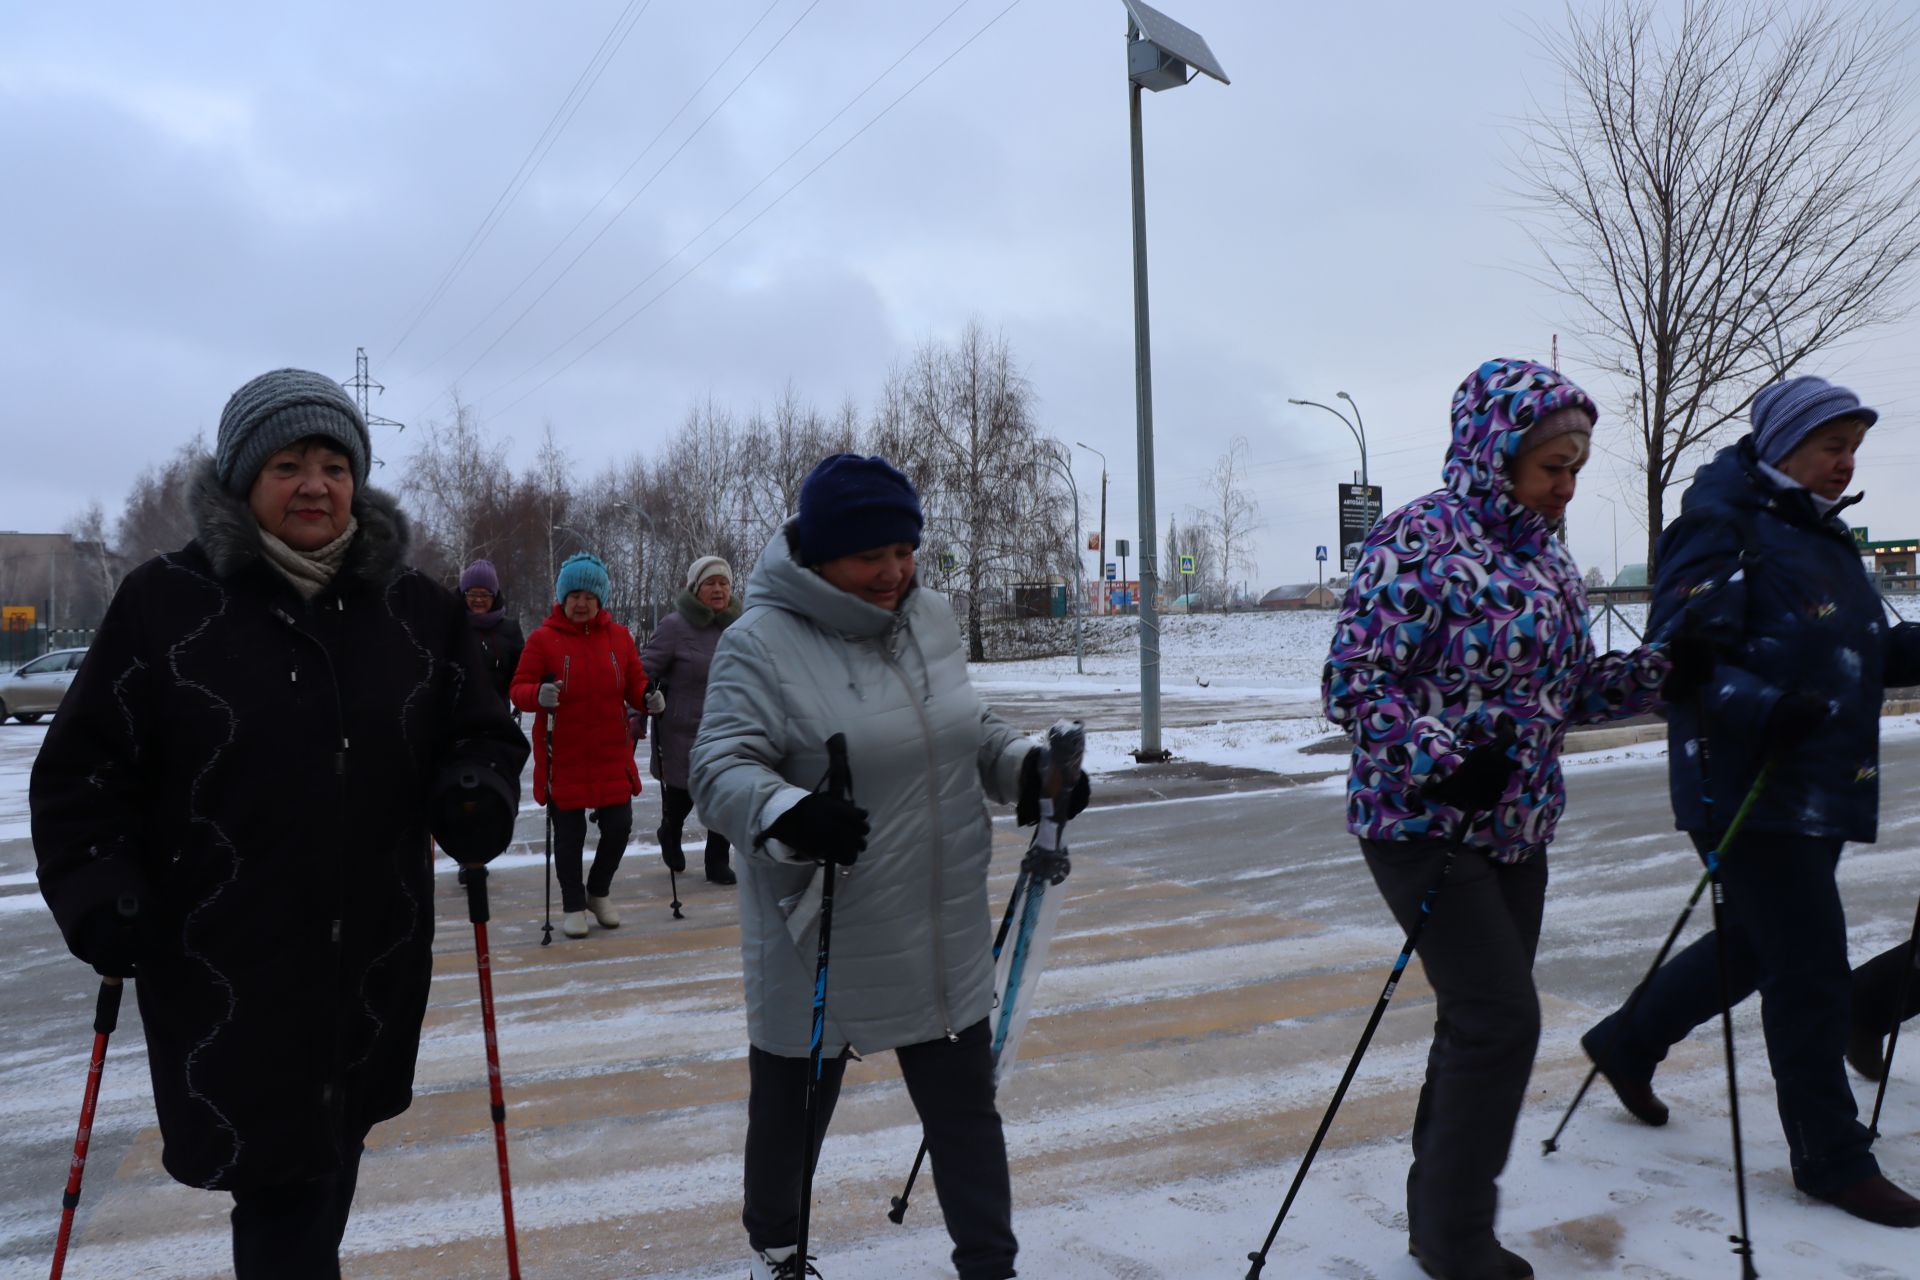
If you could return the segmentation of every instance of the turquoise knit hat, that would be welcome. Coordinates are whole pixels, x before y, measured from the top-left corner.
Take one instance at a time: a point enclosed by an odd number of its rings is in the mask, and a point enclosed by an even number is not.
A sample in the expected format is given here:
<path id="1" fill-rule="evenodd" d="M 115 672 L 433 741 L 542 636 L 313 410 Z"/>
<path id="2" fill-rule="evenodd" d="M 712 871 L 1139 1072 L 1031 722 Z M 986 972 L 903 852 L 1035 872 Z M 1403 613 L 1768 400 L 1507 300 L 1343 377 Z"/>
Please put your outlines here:
<path id="1" fill-rule="evenodd" d="M 610 579 L 607 567 L 601 560 L 591 554 L 582 552 L 570 556 L 562 565 L 556 578 L 555 604 L 562 603 L 568 594 L 575 591 L 590 591 L 604 608 L 610 589 Z"/>

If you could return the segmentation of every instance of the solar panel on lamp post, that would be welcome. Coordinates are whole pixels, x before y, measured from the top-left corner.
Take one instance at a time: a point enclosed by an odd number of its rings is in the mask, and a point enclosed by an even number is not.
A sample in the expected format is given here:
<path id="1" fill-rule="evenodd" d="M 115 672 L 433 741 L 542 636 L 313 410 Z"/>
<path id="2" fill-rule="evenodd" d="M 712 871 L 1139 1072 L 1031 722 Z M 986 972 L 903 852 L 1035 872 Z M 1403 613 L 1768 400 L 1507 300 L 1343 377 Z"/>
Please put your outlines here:
<path id="1" fill-rule="evenodd" d="M 1169 757 L 1161 744 L 1157 568 L 1152 407 L 1141 102 L 1142 90 L 1159 91 L 1188 84 L 1194 71 L 1228 84 L 1228 78 L 1203 37 L 1139 0 L 1121 0 L 1128 13 L 1128 65 L 1130 117 L 1133 262 L 1136 352 L 1136 390 L 1140 563 L 1139 594 L 1141 685 L 1141 743 L 1134 753 L 1137 761 L 1163 761 Z"/>

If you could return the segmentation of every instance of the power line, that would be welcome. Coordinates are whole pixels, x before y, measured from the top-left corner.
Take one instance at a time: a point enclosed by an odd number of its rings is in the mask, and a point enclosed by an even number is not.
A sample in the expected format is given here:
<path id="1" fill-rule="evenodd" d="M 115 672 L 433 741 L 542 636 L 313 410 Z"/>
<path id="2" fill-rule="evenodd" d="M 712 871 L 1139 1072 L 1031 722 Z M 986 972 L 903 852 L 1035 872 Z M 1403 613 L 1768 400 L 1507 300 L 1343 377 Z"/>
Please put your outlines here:
<path id="1" fill-rule="evenodd" d="M 1002 10 L 762 208 L 620 322 L 533 387 L 488 418 L 488 422 L 525 401 L 646 312 L 694 272 L 761 219 L 971 45 L 1020 4 L 1022 0 L 1012 0 Z M 584 334 L 653 277 L 696 244 L 741 202 L 737 201 L 661 263 L 629 291 L 557 347 L 521 373 L 481 399 L 491 398 L 526 376 Z M 798 148 L 747 191 L 749 195 L 792 160 Z"/>
<path id="2" fill-rule="evenodd" d="M 678 120 L 692 105 L 779 5 L 782 0 L 773 0 L 756 20 L 687 97 L 673 114 L 602 194 L 576 222 L 518 282 L 477 321 L 469 329 L 421 369 L 423 373 L 437 365 L 476 333 L 536 276 L 539 272 L 592 217 L 595 212 L 617 191 L 623 182 L 669 131 Z M 586 247 L 590 248 L 633 203 L 630 199 L 599 234 Z M 635 199 L 659 176 L 660 168 L 654 173 L 635 195 Z M 563 278 L 579 260 L 577 256 L 559 275 Z M 524 310 L 514 323 L 525 316 Z M 541 297 L 545 296 L 546 291 L 542 291 Z M 501 338 L 495 338 L 496 345 Z M 506 332 L 511 332 L 511 324 Z M 506 336 L 504 331 L 499 337 Z M 535 304 L 541 299 L 535 298 Z M 736 85 L 735 92 L 740 88 Z M 557 283 L 560 276 L 553 283 Z"/>
<path id="3" fill-rule="evenodd" d="M 495 201 L 383 359 L 392 359 L 498 225 L 573 118 L 652 0 L 630 0 L 616 20 L 535 142 Z"/>
<path id="4" fill-rule="evenodd" d="M 820 4 L 822 0 L 812 0 L 807 6 L 713 108 L 614 215 L 537 296 L 533 298 L 493 341 L 475 357 L 454 381 L 458 382 L 472 372 L 565 277 L 599 241 L 666 169 L 693 141 L 799 26 Z"/>

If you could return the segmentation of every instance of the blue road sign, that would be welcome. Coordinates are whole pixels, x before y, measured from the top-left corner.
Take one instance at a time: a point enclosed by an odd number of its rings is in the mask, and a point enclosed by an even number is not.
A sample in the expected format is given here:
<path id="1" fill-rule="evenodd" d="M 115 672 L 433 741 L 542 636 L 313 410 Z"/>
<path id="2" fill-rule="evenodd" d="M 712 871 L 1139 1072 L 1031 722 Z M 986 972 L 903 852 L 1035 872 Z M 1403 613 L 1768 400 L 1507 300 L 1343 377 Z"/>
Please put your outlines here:
<path id="1" fill-rule="evenodd" d="M 1321 545 L 1316 547 L 1315 559 L 1319 562 L 1325 562 L 1329 559 L 1327 546 Z"/>
<path id="2" fill-rule="evenodd" d="M 1105 576 L 1107 581 L 1117 581 L 1118 577 L 1118 567 L 1117 562 L 1106 562 L 1105 569 Z"/>

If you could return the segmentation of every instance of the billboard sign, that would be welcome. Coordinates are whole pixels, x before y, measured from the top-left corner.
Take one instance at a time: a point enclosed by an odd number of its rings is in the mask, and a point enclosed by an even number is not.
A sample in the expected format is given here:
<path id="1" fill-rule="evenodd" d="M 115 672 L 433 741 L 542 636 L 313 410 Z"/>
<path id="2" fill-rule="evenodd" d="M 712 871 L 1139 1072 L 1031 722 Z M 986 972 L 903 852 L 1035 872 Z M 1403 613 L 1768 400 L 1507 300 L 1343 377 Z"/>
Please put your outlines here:
<path id="1" fill-rule="evenodd" d="M 1343 572 L 1351 572 L 1357 567 L 1366 535 L 1382 514 L 1382 492 L 1379 486 L 1342 483 L 1337 486 L 1341 556 L 1340 561 Z"/>

